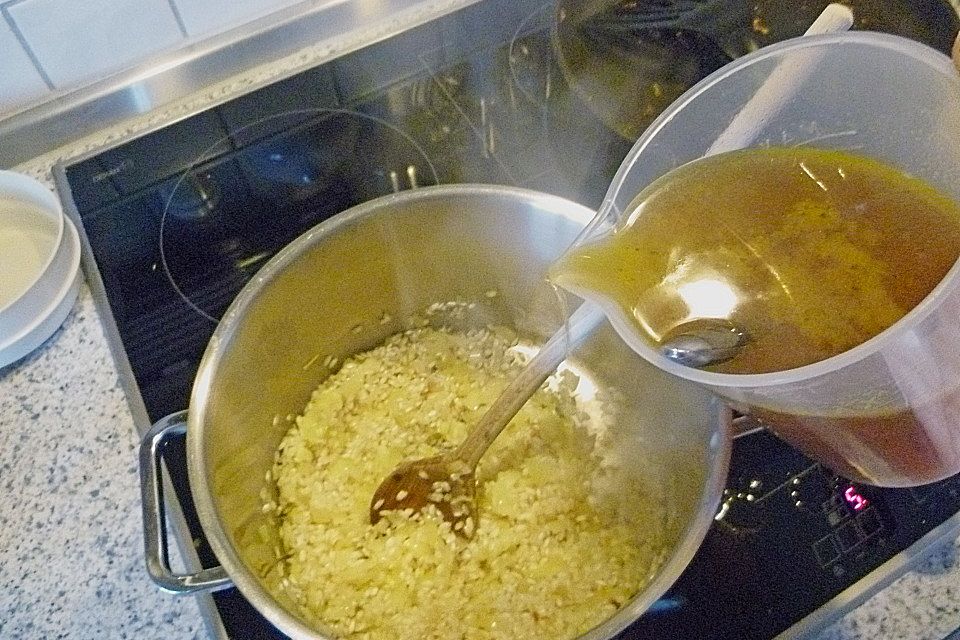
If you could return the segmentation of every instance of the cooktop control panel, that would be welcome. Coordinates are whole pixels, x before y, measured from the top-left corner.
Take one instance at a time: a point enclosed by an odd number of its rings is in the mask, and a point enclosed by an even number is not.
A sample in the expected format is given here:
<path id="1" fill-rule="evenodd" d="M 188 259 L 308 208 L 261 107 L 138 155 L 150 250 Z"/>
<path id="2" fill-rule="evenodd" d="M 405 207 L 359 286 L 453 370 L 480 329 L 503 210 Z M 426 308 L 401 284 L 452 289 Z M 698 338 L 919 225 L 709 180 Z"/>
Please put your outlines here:
<path id="1" fill-rule="evenodd" d="M 955 514 L 960 507 L 960 477 L 913 489 L 884 489 L 851 482 L 807 458 L 765 431 L 735 441 L 730 473 L 722 501 L 703 546 L 679 580 L 649 612 L 620 636 L 624 639 L 647 639 L 673 637 L 715 639 L 771 638 L 782 633 Z"/>

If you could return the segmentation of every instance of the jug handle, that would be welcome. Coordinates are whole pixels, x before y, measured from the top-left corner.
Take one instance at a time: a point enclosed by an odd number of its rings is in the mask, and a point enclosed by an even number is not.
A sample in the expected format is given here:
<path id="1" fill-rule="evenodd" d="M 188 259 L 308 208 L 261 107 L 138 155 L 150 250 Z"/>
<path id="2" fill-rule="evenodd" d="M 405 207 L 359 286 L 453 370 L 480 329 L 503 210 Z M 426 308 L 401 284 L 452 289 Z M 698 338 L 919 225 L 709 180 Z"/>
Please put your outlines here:
<path id="1" fill-rule="evenodd" d="M 187 411 L 180 411 L 160 419 L 145 435 L 140 445 L 139 456 L 146 566 L 151 579 L 164 591 L 178 595 L 215 591 L 232 586 L 232 582 L 222 566 L 201 569 L 195 573 L 181 574 L 174 573 L 170 568 L 166 522 L 161 451 L 164 443 L 173 436 L 186 434 L 187 425 Z"/>

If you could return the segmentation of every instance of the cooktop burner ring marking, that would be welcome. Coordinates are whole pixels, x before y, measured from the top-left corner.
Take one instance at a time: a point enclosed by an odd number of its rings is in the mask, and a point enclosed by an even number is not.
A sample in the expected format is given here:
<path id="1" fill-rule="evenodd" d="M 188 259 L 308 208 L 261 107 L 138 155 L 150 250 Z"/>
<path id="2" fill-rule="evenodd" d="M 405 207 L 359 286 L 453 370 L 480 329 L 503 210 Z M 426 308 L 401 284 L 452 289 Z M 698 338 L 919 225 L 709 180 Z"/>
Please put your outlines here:
<path id="1" fill-rule="evenodd" d="M 199 155 L 197 159 L 184 169 L 164 205 L 159 225 L 158 240 L 161 267 L 166 278 L 179 298 L 195 312 L 212 323 L 218 324 L 220 320 L 203 309 L 190 298 L 181 288 L 174 277 L 169 265 L 164 245 L 164 233 L 168 214 L 175 195 L 182 184 L 192 175 L 194 170 L 204 162 L 209 161 L 208 155 L 214 149 L 243 131 L 259 126 L 272 119 L 303 115 L 344 115 L 373 122 L 390 130 L 405 140 L 425 162 L 430 171 L 434 184 L 440 183 L 436 168 L 429 156 L 420 144 L 402 129 L 379 117 L 349 109 L 318 108 L 285 111 L 261 119 L 238 128 L 209 146 Z M 418 188 L 418 184 L 410 188 Z"/>

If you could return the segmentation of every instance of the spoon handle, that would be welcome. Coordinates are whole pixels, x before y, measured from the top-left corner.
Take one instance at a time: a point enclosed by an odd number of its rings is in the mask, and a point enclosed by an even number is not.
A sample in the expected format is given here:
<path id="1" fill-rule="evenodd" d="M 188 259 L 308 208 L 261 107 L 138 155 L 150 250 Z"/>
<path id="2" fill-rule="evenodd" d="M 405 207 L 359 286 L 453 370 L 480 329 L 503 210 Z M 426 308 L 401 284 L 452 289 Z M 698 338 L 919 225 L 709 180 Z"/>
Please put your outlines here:
<path id="1" fill-rule="evenodd" d="M 800 90 L 807 79 L 820 62 L 823 54 L 810 52 L 795 59 L 789 59 L 779 63 L 727 127 L 712 144 L 703 156 L 708 156 L 747 147 L 755 142 L 760 133 L 774 116 L 783 110 L 785 106 Z M 818 35 L 848 31 L 855 20 L 851 8 L 831 2 L 805 32 L 804 36 Z"/>
<path id="2" fill-rule="evenodd" d="M 568 353 L 576 348 L 606 318 L 598 306 L 586 301 L 570 316 L 566 324 L 555 333 L 504 390 L 480 419 L 470 434 L 461 444 L 455 456 L 468 464 L 471 469 L 475 467 L 482 456 L 512 418 L 566 357 Z"/>

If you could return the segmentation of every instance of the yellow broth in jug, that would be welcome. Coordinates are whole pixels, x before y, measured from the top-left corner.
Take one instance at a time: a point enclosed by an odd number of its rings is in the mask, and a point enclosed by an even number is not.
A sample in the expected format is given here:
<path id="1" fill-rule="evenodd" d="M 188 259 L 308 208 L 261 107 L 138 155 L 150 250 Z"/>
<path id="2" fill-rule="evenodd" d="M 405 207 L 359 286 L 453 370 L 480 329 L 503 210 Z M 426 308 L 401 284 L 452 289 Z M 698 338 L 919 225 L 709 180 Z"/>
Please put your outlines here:
<path id="1" fill-rule="evenodd" d="M 751 339 L 733 359 L 707 368 L 717 372 L 747 374 L 781 371 L 817 362 L 854 347 L 883 331 L 913 308 L 936 286 L 960 255 L 960 206 L 922 181 L 872 159 L 842 151 L 797 147 L 741 150 L 700 159 L 668 173 L 638 195 L 615 232 L 572 249 L 551 268 L 550 280 L 577 293 L 602 296 L 618 305 L 637 331 L 655 347 L 675 327 L 700 318 L 723 318 L 747 332 Z"/>

